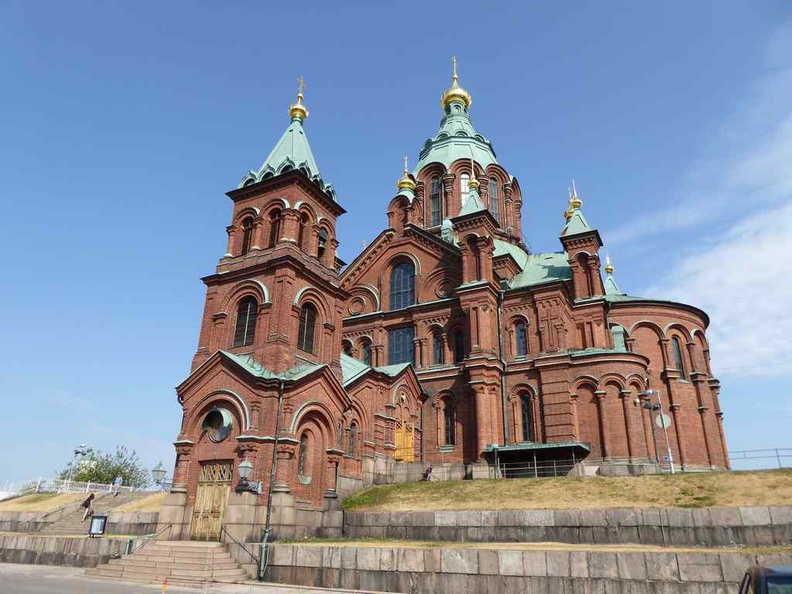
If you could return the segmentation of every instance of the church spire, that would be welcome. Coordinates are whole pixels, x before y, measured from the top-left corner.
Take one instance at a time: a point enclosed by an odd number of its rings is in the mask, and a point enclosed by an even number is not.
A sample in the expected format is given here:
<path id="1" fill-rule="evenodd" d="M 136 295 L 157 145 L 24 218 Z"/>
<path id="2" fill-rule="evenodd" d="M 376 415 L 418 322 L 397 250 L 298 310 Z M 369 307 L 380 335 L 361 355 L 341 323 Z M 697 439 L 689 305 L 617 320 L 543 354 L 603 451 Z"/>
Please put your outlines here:
<path id="1" fill-rule="evenodd" d="M 582 201 L 578 195 L 575 180 L 572 178 L 572 185 L 568 190 L 570 199 L 569 204 L 569 208 L 564 214 L 566 224 L 561 234 L 562 236 L 571 235 L 592 231 L 593 230 L 583 215 L 581 208 L 582 206 Z"/>
<path id="2" fill-rule="evenodd" d="M 442 94 L 441 101 L 441 106 L 445 109 L 448 104 L 455 101 L 463 103 L 467 109 L 472 103 L 472 99 L 469 93 L 458 84 L 457 61 L 454 55 L 452 59 L 453 68 L 452 73 L 452 86 Z"/>

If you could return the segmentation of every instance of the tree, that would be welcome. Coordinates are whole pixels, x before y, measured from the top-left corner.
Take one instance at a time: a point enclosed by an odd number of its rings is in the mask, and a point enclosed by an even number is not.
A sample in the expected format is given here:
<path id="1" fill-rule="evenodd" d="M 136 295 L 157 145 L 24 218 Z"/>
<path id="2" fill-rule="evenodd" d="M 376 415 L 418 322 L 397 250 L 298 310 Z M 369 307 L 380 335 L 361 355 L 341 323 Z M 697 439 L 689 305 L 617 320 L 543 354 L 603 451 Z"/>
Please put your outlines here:
<path id="1" fill-rule="evenodd" d="M 71 480 L 78 482 L 88 482 L 110 484 L 116 476 L 121 476 L 123 480 L 123 485 L 139 488 L 145 486 L 149 481 L 149 475 L 148 470 L 144 468 L 135 450 L 129 451 L 125 446 L 117 446 L 114 454 L 98 451 L 93 452 L 75 464 L 74 461 L 69 462 L 64 470 L 59 473 L 59 478 L 64 479 L 68 478 L 71 472 Z"/>

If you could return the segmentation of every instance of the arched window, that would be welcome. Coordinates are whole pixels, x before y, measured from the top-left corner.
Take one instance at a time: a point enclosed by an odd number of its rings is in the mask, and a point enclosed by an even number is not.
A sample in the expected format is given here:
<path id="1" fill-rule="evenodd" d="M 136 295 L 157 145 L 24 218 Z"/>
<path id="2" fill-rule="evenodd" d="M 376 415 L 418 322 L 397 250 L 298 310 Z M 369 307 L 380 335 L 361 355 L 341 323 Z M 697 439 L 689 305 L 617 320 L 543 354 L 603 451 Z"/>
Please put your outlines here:
<path id="1" fill-rule="evenodd" d="M 524 321 L 520 320 L 514 326 L 515 331 L 516 355 L 518 357 L 525 357 L 528 351 L 527 336 L 526 325 Z"/>
<path id="2" fill-rule="evenodd" d="M 440 365 L 445 363 L 445 353 L 443 335 L 441 331 L 436 331 L 432 337 L 433 364 Z"/>
<path id="3" fill-rule="evenodd" d="M 415 274 L 412 262 L 403 262 L 393 267 L 390 277 L 390 310 L 402 309 L 414 304 L 414 280 Z"/>
<path id="4" fill-rule="evenodd" d="M 499 215 L 499 207 L 498 184 L 496 178 L 490 178 L 489 183 L 489 195 L 490 211 L 493 216 L 496 220 L 500 222 Z"/>
<path id="5" fill-rule="evenodd" d="M 687 377 L 685 369 L 679 339 L 676 337 L 672 337 L 672 344 L 673 352 L 675 360 L 676 367 L 680 375 L 680 379 L 687 379 Z"/>
<path id="6" fill-rule="evenodd" d="M 234 347 L 253 345 L 258 309 L 258 305 L 256 299 L 252 297 L 246 297 L 240 301 L 238 308 L 235 329 L 233 344 Z"/>
<path id="7" fill-rule="evenodd" d="M 530 397 L 527 395 L 523 395 L 520 400 L 521 402 L 522 424 L 522 441 L 527 442 L 531 442 L 535 441 L 533 433 L 533 424 L 532 403 Z"/>
<path id="8" fill-rule="evenodd" d="M 314 353 L 314 348 L 315 328 L 317 313 L 313 305 L 307 303 L 302 307 L 299 320 L 298 343 L 298 348 L 303 351 L 310 353 Z"/>
<path id="9" fill-rule="evenodd" d="M 336 443 L 338 448 L 341 449 L 343 448 L 344 434 L 344 420 L 339 420 L 336 428 L 337 432 L 337 436 Z"/>
<path id="10" fill-rule="evenodd" d="M 280 229 L 281 211 L 276 209 L 271 212 L 269 216 L 270 222 L 270 230 L 268 243 L 268 247 L 274 247 L 277 243 L 279 241 Z"/>
<path id="11" fill-rule="evenodd" d="M 469 178 L 469 174 L 462 174 L 460 177 L 460 187 L 461 205 L 464 206 L 468 200 L 469 194 L 469 184 L 468 186 Z"/>
<path id="12" fill-rule="evenodd" d="M 342 349 L 344 353 L 345 354 L 351 357 L 352 355 L 352 346 L 350 342 L 346 340 L 342 341 Z"/>
<path id="13" fill-rule="evenodd" d="M 356 444 L 358 428 L 356 422 L 350 422 L 348 441 L 347 455 L 351 457 L 355 457 Z"/>
<path id="14" fill-rule="evenodd" d="M 367 365 L 371 366 L 371 342 L 364 342 L 361 347 L 361 361 Z"/>
<path id="15" fill-rule="evenodd" d="M 453 333 L 453 339 L 454 363 L 457 364 L 461 363 L 465 359 L 465 354 L 464 335 L 462 329 L 456 329 Z"/>
<path id="16" fill-rule="evenodd" d="M 455 402 L 450 397 L 445 400 L 444 416 L 445 434 L 445 445 L 456 445 L 456 409 Z"/>
<path id="17" fill-rule="evenodd" d="M 429 203 L 430 207 L 430 226 L 436 226 L 441 223 L 441 193 L 442 185 L 439 177 L 436 176 L 431 178 L 430 183 L 430 199 Z"/>
<path id="18" fill-rule="evenodd" d="M 253 221 L 253 217 L 246 217 L 242 222 L 243 237 L 242 240 L 241 255 L 245 255 L 249 251 L 252 244 L 253 232 L 254 228 Z"/>
<path id="19" fill-rule="evenodd" d="M 404 363 L 414 363 L 414 353 L 415 349 L 414 342 L 414 328 L 411 326 L 390 330 L 388 333 L 388 364 L 392 365 Z"/>
<path id="20" fill-rule="evenodd" d="M 308 443 L 308 437 L 306 433 L 302 433 L 304 434 L 300 438 L 299 446 L 298 463 L 298 474 L 305 476 L 306 474 L 306 466 Z"/>
<path id="21" fill-rule="evenodd" d="M 328 235 L 325 229 L 320 229 L 318 233 L 317 258 L 320 260 L 322 260 L 326 252 L 327 246 Z"/>

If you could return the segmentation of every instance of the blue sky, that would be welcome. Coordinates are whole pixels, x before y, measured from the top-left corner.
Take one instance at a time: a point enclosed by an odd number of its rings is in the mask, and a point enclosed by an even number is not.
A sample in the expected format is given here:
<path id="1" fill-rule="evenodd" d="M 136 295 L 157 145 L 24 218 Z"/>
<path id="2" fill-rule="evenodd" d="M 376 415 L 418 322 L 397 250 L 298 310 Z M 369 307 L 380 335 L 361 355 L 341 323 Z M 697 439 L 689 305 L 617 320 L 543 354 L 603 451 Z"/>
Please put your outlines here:
<path id="1" fill-rule="evenodd" d="M 458 55 L 461 84 L 473 94 L 473 125 L 492 140 L 501 163 L 519 179 L 525 196 L 524 229 L 534 251 L 557 251 L 570 178 L 576 178 L 588 220 L 600 229 L 623 290 L 689 302 L 711 312 L 713 365 L 722 382 L 727 438 L 731 449 L 791 446 L 792 400 L 784 388 L 792 365 L 786 344 L 792 324 L 784 308 L 792 299 L 792 261 L 783 255 L 792 237 L 792 8 L 787 2 L 623 2 L 294 3 L 6 2 L 0 8 L 0 198 L 0 243 L 5 281 L 1 290 L 0 381 L 5 407 L 4 438 L 15 446 L 0 449 L 0 483 L 51 474 L 64 465 L 76 443 L 109 449 L 120 443 L 136 449 L 149 467 L 161 459 L 170 466 L 180 415 L 173 388 L 186 376 L 197 342 L 204 292 L 198 277 L 211 273 L 225 246 L 231 203 L 224 195 L 247 170 L 259 166 L 286 126 L 298 74 L 307 80 L 307 133 L 324 178 L 334 184 L 347 214 L 340 220 L 340 256 L 348 261 L 386 225 L 385 207 L 394 194 L 404 153 L 414 164 L 423 141 L 436 131 L 440 118 L 439 95 L 450 82 L 450 55 Z"/>

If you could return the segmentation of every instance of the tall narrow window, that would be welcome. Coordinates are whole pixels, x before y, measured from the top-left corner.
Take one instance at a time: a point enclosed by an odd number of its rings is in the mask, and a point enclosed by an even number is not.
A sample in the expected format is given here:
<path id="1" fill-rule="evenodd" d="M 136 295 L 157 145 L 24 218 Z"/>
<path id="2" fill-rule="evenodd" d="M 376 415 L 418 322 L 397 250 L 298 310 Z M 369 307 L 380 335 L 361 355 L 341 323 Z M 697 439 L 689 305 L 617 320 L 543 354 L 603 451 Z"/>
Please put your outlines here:
<path id="1" fill-rule="evenodd" d="M 270 230 L 269 234 L 268 247 L 274 247 L 279 240 L 280 230 L 280 224 L 281 214 L 280 210 L 273 210 L 270 214 L 269 218 L 270 220 Z"/>
<path id="2" fill-rule="evenodd" d="M 388 331 L 388 338 L 389 342 L 388 363 L 390 365 L 405 363 L 414 363 L 414 328 L 412 326 Z"/>
<path id="3" fill-rule="evenodd" d="M 243 236 L 242 240 L 241 255 L 245 255 L 249 251 L 252 244 L 252 240 L 254 227 L 252 217 L 246 217 L 242 222 Z"/>
<path id="4" fill-rule="evenodd" d="M 354 421 L 350 423 L 348 441 L 347 455 L 351 457 L 355 456 L 357 436 L 358 429 L 357 425 Z"/>
<path id="5" fill-rule="evenodd" d="M 371 366 L 371 343 L 367 342 L 364 342 L 361 347 L 361 361 L 367 365 Z"/>
<path id="6" fill-rule="evenodd" d="M 431 226 L 438 226 L 441 222 L 441 191 L 442 185 L 439 177 L 432 177 L 430 183 L 430 222 Z"/>
<path id="7" fill-rule="evenodd" d="M 344 421 L 340 419 L 337 423 L 337 436 L 336 443 L 338 448 L 341 449 L 343 448 L 344 432 Z"/>
<path id="8" fill-rule="evenodd" d="M 526 326 L 524 321 L 518 321 L 515 325 L 516 357 L 522 357 L 526 356 L 528 351 Z"/>
<path id="9" fill-rule="evenodd" d="M 521 398 L 522 428 L 522 441 L 527 442 L 534 442 L 533 427 L 532 405 L 530 397 L 524 394 Z"/>
<path id="10" fill-rule="evenodd" d="M 499 205 L 498 184 L 496 178 L 490 178 L 489 183 L 489 195 L 490 211 L 493 216 L 496 220 L 500 222 L 499 215 Z"/>
<path id="11" fill-rule="evenodd" d="M 328 236 L 326 231 L 324 229 L 320 229 L 318 233 L 317 258 L 321 261 L 326 253 Z"/>
<path id="12" fill-rule="evenodd" d="M 239 302 L 233 343 L 233 347 L 246 346 L 253 344 L 256 324 L 258 305 L 256 299 L 252 297 L 246 297 Z"/>
<path id="13" fill-rule="evenodd" d="M 306 466 L 308 443 L 308 437 L 306 433 L 302 433 L 304 434 L 300 438 L 299 446 L 298 463 L 298 474 L 305 476 L 306 474 Z"/>
<path id="14" fill-rule="evenodd" d="M 344 353 L 348 356 L 352 357 L 352 346 L 350 342 L 346 340 L 342 342 L 342 349 Z"/>
<path id="15" fill-rule="evenodd" d="M 676 337 L 672 337 L 672 345 L 675 361 L 676 367 L 679 372 L 681 379 L 687 379 L 679 339 Z"/>
<path id="16" fill-rule="evenodd" d="M 451 398 L 446 398 L 445 403 L 444 417 L 445 425 L 445 445 L 456 445 L 456 409 L 455 404 Z"/>
<path id="17" fill-rule="evenodd" d="M 414 280 L 415 274 L 412 262 L 404 262 L 392 267 L 390 278 L 390 310 L 402 309 L 414 304 Z"/>
<path id="18" fill-rule="evenodd" d="M 314 353 L 314 348 L 315 328 L 317 313 L 315 308 L 309 303 L 303 306 L 300 313 L 298 337 L 298 348 L 304 352 Z"/>
<path id="19" fill-rule="evenodd" d="M 454 364 L 459 364 L 465 359 L 464 336 L 462 329 L 455 329 L 453 335 Z"/>
<path id="20" fill-rule="evenodd" d="M 461 205 L 464 206 L 468 200 L 469 194 L 469 184 L 468 186 L 469 179 L 469 175 L 463 173 L 460 177 L 460 187 Z"/>
<path id="21" fill-rule="evenodd" d="M 445 353 L 443 335 L 441 331 L 437 331 L 432 335 L 433 358 L 433 364 L 440 365 L 445 363 Z"/>

